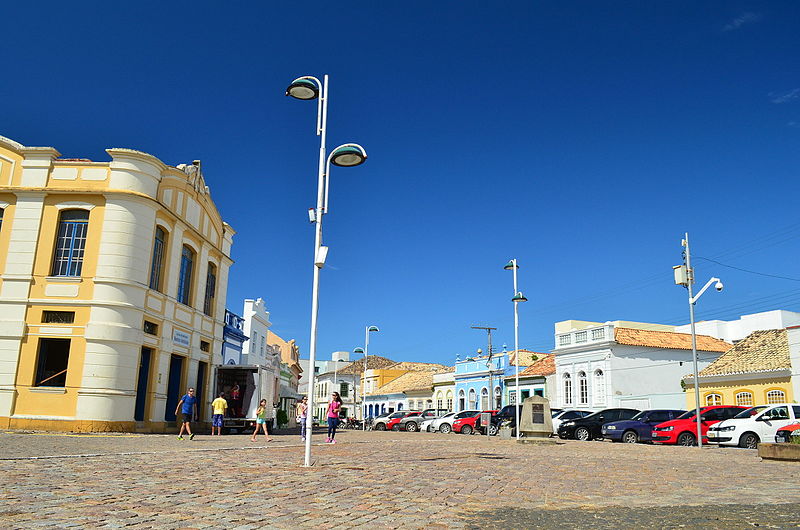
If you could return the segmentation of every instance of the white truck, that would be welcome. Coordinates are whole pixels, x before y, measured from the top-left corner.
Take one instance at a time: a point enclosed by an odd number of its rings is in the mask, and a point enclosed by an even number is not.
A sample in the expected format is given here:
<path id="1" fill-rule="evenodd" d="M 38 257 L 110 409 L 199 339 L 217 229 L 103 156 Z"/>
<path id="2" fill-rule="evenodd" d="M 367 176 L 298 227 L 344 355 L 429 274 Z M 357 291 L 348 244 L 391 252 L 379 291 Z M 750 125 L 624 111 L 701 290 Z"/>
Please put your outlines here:
<path id="1" fill-rule="evenodd" d="M 278 402 L 278 379 L 274 372 L 266 367 L 258 365 L 217 365 L 215 372 L 214 399 L 223 391 L 229 407 L 224 418 L 223 429 L 226 433 L 232 430 L 241 431 L 254 428 L 256 421 L 256 412 L 262 398 L 267 401 L 267 422 L 270 427 L 275 416 L 275 407 Z"/>

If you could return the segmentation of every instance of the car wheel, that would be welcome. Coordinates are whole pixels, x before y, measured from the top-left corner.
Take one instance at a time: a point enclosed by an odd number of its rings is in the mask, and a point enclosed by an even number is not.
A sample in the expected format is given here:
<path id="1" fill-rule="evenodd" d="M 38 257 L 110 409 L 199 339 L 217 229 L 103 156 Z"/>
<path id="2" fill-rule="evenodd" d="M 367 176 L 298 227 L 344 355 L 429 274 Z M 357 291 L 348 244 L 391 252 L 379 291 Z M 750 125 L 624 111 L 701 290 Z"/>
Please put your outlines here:
<path id="1" fill-rule="evenodd" d="M 567 433 L 563 433 L 559 432 L 558 435 L 560 439 L 566 439 L 569 437 L 565 434 Z"/>
<path id="2" fill-rule="evenodd" d="M 629 430 L 624 433 L 622 437 L 622 441 L 625 443 L 629 443 L 634 444 L 638 442 L 639 441 L 639 437 L 637 433 L 635 431 Z"/>
<path id="3" fill-rule="evenodd" d="M 384 431 L 386 430 L 386 426 L 385 423 L 384 423 L 380 422 L 382 423 L 378 423 L 374 426 L 374 430 L 379 431 Z"/>
<path id="4" fill-rule="evenodd" d="M 452 429 L 451 425 L 447 423 L 442 423 L 444 424 L 440 425 L 439 430 L 440 432 L 446 434 L 451 433 Z"/>
<path id="5" fill-rule="evenodd" d="M 394 426 L 393 424 L 392 431 L 399 431 L 400 426 L 398 425 L 400 424 L 395 424 Z"/>
<path id="6" fill-rule="evenodd" d="M 497 425 L 492 424 L 492 425 L 489 426 L 489 435 L 491 436 L 495 436 L 498 434 L 498 430 L 499 430 Z"/>
<path id="7" fill-rule="evenodd" d="M 469 425 L 464 425 L 461 430 L 461 433 L 464 434 L 468 435 L 472 434 L 473 430 L 473 428 Z"/>
<path id="8" fill-rule="evenodd" d="M 584 427 L 580 427 L 575 430 L 575 439 L 582 441 L 587 441 L 591 440 L 591 435 L 588 429 Z"/>
<path id="9" fill-rule="evenodd" d="M 741 436 L 739 443 L 739 447 L 744 448 L 752 449 L 756 449 L 760 441 L 758 436 L 753 433 L 746 433 Z"/>
<path id="10" fill-rule="evenodd" d="M 413 421 L 409 421 L 406 425 L 405 430 L 408 432 L 416 432 L 420 429 L 416 422 Z"/>
<path id="11" fill-rule="evenodd" d="M 677 440 L 677 444 L 683 446 L 692 446 L 696 445 L 696 436 L 689 432 L 685 432 L 680 434 Z"/>

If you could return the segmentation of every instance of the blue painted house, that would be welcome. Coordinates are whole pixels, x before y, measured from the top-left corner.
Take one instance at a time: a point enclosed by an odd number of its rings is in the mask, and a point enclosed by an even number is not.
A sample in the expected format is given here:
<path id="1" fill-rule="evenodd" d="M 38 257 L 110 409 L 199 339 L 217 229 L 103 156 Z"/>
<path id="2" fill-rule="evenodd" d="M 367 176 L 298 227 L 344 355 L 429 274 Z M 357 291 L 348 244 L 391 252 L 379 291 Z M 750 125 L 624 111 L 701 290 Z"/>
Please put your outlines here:
<path id="1" fill-rule="evenodd" d="M 510 365 L 507 353 L 503 352 L 492 356 L 470 357 L 464 360 L 456 360 L 454 377 L 456 398 L 456 411 L 473 409 L 486 410 L 494 408 L 499 409 L 502 405 L 502 398 L 505 393 L 504 388 L 504 377 L 513 372 L 513 365 Z"/>
<path id="2" fill-rule="evenodd" d="M 241 364 L 242 358 L 243 344 L 248 338 L 244 333 L 244 319 L 226 309 L 225 314 L 225 324 L 223 330 L 222 357 L 224 365 L 236 365 Z"/>

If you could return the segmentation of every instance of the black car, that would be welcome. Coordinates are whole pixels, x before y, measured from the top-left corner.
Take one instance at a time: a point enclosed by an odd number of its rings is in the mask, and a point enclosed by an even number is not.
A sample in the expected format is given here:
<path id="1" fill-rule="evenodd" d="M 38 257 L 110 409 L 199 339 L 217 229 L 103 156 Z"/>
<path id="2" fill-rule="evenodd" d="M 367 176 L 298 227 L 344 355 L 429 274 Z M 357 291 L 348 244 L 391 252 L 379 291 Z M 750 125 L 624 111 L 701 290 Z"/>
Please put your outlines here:
<path id="1" fill-rule="evenodd" d="M 601 429 L 603 424 L 611 422 L 632 419 L 640 410 L 624 408 L 612 408 L 600 411 L 581 418 L 562 422 L 558 430 L 558 436 L 562 439 L 574 439 L 586 441 L 602 437 Z"/>
<path id="2" fill-rule="evenodd" d="M 516 414 L 514 405 L 506 405 L 495 415 L 491 417 L 491 423 L 489 429 L 489 433 L 492 437 L 498 434 L 500 425 L 505 422 L 509 422 L 509 426 L 515 431 L 516 427 Z M 476 428 L 478 428 L 482 434 L 486 434 L 485 429 L 480 424 L 480 419 L 476 423 Z M 520 416 L 522 413 L 522 405 L 520 405 Z"/>

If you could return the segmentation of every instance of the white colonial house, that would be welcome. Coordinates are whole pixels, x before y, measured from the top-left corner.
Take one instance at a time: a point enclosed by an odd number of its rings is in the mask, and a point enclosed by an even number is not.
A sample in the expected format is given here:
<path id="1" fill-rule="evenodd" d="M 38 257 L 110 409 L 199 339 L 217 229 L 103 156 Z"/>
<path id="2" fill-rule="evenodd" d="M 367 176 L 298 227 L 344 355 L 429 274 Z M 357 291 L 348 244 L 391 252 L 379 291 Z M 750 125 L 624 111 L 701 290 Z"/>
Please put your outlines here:
<path id="1" fill-rule="evenodd" d="M 672 326 L 621 321 L 601 323 L 570 320 L 555 324 L 555 342 L 556 394 L 555 406 L 565 408 L 577 408 L 596 411 L 611 407 L 625 407 L 643 410 L 653 408 L 684 409 L 686 401 L 681 382 L 683 376 L 692 370 L 691 334 L 675 333 Z M 700 369 L 704 368 L 733 346 L 729 342 L 703 335 L 697 335 L 697 346 Z"/>
<path id="2" fill-rule="evenodd" d="M 243 314 L 244 324 L 243 334 L 249 338 L 243 344 L 241 364 L 248 365 L 263 365 L 267 363 L 267 356 L 273 354 L 267 347 L 267 336 L 271 323 L 269 319 L 270 315 L 266 309 L 264 300 L 261 297 L 256 300 L 246 299 L 244 302 Z"/>

